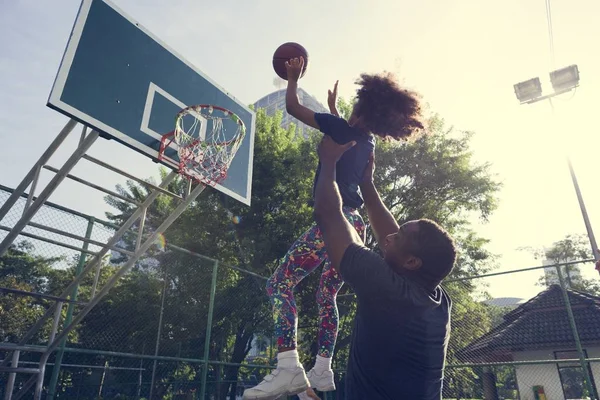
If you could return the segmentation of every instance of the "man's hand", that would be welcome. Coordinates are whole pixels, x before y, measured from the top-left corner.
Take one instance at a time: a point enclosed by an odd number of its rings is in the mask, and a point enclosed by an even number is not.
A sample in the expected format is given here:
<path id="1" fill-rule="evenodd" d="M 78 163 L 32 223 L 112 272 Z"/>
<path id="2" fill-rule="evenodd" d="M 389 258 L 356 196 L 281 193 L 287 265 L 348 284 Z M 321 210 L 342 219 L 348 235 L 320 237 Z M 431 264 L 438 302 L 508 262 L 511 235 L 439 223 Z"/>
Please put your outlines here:
<path id="1" fill-rule="evenodd" d="M 339 117 L 339 114 L 337 110 L 337 104 L 338 82 L 340 81 L 336 81 L 334 85 L 333 92 L 332 90 L 328 90 L 328 98 L 327 100 L 329 109 L 331 114 L 332 114 Z"/>
<path id="2" fill-rule="evenodd" d="M 291 59 L 285 63 L 287 74 L 287 80 L 297 82 L 303 70 L 305 61 L 303 57 L 295 58 Z"/>
<path id="3" fill-rule="evenodd" d="M 372 152 L 369 157 L 368 163 L 366 167 L 363 175 L 362 182 L 368 184 L 373 182 L 374 171 L 375 167 L 375 159 L 374 152 Z"/>
<path id="4" fill-rule="evenodd" d="M 318 155 L 320 160 L 323 164 L 327 163 L 331 163 L 335 164 L 341 157 L 344 153 L 356 144 L 356 142 L 352 141 L 345 144 L 341 145 L 337 143 L 328 135 L 324 135 L 318 147 Z"/>

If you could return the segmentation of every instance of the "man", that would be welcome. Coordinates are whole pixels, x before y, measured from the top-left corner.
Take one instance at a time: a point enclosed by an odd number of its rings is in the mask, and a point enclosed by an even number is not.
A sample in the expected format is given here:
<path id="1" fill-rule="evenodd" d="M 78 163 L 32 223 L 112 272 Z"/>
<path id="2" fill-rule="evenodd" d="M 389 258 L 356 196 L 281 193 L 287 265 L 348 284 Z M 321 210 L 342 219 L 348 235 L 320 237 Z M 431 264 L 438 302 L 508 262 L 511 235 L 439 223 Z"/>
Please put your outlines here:
<path id="1" fill-rule="evenodd" d="M 315 217 L 322 231 L 325 245 L 333 266 L 356 293 L 358 305 L 352 339 L 346 379 L 346 400 L 406 399 L 415 400 L 441 399 L 441 392 L 446 351 L 450 332 L 450 318 L 451 300 L 439 284 L 452 270 L 456 257 L 456 251 L 452 240 L 445 231 L 432 221 L 426 220 L 411 221 L 399 226 L 380 198 L 372 181 L 374 161 L 372 156 L 361 187 L 371 226 L 385 258 L 366 248 L 361 239 L 343 216 L 340 196 L 336 182 L 336 162 L 354 143 L 339 145 L 326 135 L 318 149 L 321 168 L 315 195 Z"/>

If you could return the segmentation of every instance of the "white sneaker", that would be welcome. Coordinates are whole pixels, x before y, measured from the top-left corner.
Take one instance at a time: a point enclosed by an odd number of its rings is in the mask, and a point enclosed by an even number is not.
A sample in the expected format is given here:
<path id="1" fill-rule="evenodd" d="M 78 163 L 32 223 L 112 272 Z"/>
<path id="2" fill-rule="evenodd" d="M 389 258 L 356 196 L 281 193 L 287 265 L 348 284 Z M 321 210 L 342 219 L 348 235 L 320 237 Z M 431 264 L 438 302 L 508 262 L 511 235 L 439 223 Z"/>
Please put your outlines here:
<path id="1" fill-rule="evenodd" d="M 245 390 L 243 396 L 243 400 L 275 400 L 285 396 L 291 396 L 303 392 L 309 388 L 309 382 L 302 366 L 290 369 L 278 368 L 272 371 L 272 373 L 266 376 L 261 383 L 254 387 Z"/>
<path id="2" fill-rule="evenodd" d="M 323 392 L 333 391 L 336 389 L 334 381 L 334 374 L 332 370 L 326 370 L 319 374 L 313 368 L 307 373 L 307 377 L 309 381 L 312 388 L 316 388 L 318 391 Z"/>

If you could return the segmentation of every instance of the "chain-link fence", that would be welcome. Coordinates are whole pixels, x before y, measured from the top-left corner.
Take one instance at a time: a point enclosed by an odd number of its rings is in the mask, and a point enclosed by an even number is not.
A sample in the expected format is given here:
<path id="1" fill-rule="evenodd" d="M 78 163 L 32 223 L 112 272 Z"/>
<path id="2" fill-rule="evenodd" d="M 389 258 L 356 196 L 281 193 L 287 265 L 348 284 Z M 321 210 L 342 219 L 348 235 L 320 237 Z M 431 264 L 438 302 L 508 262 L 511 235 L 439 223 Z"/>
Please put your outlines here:
<path id="1" fill-rule="evenodd" d="M 574 276 L 580 267 L 593 269 L 593 264 L 579 263 L 539 267 L 504 273 L 499 273 L 446 282 L 445 286 L 454 301 L 452 335 L 449 345 L 444 393 L 445 398 L 526 399 L 573 399 L 598 398 L 598 387 L 595 382 L 600 382 L 600 328 L 600 299 L 594 282 L 586 282 L 578 276 Z M 530 274 L 546 276 L 537 287 L 538 293 L 529 299 L 497 301 L 478 301 L 470 295 L 473 287 L 482 288 L 493 286 L 496 280 L 508 276 L 515 284 L 526 275 Z"/>
<path id="2" fill-rule="evenodd" d="M 67 337 L 66 341 L 48 359 L 43 387 L 46 399 L 240 399 L 244 388 L 256 385 L 275 364 L 276 342 L 272 336 L 272 312 L 264 290 L 265 278 L 236 266 L 225 265 L 216 260 L 173 246 L 153 250 L 137 263 Z M 575 269 L 592 267 L 584 263 L 560 266 L 549 266 L 449 280 L 443 285 L 452 298 L 452 332 L 448 349 L 443 395 L 447 399 L 574 399 L 597 398 L 600 382 L 600 300 L 597 282 L 580 281 Z M 14 354 L 9 345 L 18 343 L 49 306 L 64 299 L 58 297 L 81 269 L 84 261 L 100 249 L 114 233 L 115 226 L 47 202 L 9 251 L 0 260 L 0 331 L 3 346 L 0 353 L 4 365 L 9 365 Z M 112 252 L 97 269 L 82 281 L 55 320 L 60 328 L 65 326 L 103 286 L 128 255 L 126 249 Z M 344 399 L 344 377 L 356 304 L 353 295 L 346 290 L 337 297 L 340 316 L 339 336 L 333 366 L 336 371 L 336 392 L 320 393 L 322 399 Z M 486 289 L 508 275 L 516 281 L 526 276 L 542 276 L 550 276 L 531 298 L 502 302 L 486 297 Z M 19 368 L 36 368 L 50 337 L 54 320 L 50 318 L 38 333 L 27 341 L 27 349 L 20 352 Z M 299 331 L 303 361 L 309 369 L 314 361 L 317 315 L 301 317 Z M 20 215 L 26 201 L 24 197 L 0 223 L 0 241 Z M 19 373 L 14 381 L 15 393 L 30 377 Z M 10 374 L 0 371 L 0 392 L 4 392 Z M 0 187 L 0 205 L 9 197 L 10 189 Z M 309 306 L 299 301 L 300 313 Z M 81 238 L 92 239 L 88 245 Z"/>

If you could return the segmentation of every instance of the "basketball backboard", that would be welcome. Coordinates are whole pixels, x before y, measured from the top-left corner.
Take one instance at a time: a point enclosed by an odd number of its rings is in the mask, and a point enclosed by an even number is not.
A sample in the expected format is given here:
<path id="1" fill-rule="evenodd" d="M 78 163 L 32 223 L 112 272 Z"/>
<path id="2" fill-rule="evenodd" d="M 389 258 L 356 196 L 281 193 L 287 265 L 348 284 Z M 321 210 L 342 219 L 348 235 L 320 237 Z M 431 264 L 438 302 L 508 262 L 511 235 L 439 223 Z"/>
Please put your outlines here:
<path id="1" fill-rule="evenodd" d="M 161 137 L 174 129 L 176 113 L 187 106 L 199 104 L 210 104 L 226 108 L 238 115 L 246 126 L 246 135 L 230 166 L 227 178 L 215 187 L 219 190 L 249 206 L 251 195 L 255 114 L 186 60 L 107 0 L 83 0 L 70 38 L 48 101 L 48 106 L 157 161 Z M 166 158 L 160 162 L 174 169 L 178 162 L 176 150 L 165 151 Z"/>

